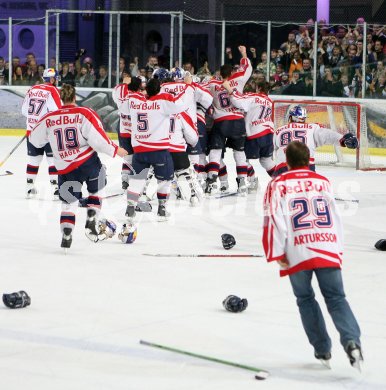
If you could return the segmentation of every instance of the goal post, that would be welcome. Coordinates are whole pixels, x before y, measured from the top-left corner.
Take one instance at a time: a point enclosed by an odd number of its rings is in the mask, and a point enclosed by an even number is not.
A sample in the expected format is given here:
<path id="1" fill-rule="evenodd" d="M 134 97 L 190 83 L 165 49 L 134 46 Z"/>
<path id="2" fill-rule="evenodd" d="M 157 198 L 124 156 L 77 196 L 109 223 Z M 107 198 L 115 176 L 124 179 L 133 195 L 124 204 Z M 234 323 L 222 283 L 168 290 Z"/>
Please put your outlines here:
<path id="1" fill-rule="evenodd" d="M 349 132 L 356 136 L 359 142 L 359 148 L 355 150 L 340 147 L 340 144 L 332 145 L 327 145 L 317 148 L 315 156 L 316 164 L 323 165 L 354 167 L 359 170 L 386 170 L 386 159 L 378 156 L 376 152 L 372 153 L 373 148 L 369 148 L 368 132 L 365 105 L 359 103 L 344 101 L 332 101 L 291 99 L 273 96 L 273 117 L 275 129 L 286 124 L 288 121 L 290 109 L 297 105 L 304 107 L 307 111 L 307 123 L 317 123 L 326 128 L 329 128 L 343 135 Z"/>

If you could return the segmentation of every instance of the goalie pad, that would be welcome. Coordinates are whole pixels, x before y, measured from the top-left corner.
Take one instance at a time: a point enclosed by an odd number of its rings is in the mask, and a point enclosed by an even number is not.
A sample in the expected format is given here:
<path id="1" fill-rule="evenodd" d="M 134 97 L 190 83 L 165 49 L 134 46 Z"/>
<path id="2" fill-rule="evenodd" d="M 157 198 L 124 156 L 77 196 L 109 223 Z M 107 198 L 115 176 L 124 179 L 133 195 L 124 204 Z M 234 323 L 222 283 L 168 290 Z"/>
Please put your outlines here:
<path id="1" fill-rule="evenodd" d="M 13 309 L 22 308 L 23 308 L 31 304 L 31 299 L 25 291 L 18 291 L 20 292 L 16 292 L 8 294 L 3 294 L 2 300 L 6 307 Z"/>

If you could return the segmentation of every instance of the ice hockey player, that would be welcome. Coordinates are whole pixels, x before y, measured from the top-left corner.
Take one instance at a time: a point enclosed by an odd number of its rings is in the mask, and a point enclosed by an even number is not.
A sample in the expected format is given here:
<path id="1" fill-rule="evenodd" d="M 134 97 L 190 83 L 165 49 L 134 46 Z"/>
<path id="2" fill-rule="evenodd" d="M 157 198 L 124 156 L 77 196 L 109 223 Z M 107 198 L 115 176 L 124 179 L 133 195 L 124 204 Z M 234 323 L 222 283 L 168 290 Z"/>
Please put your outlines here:
<path id="1" fill-rule="evenodd" d="M 186 85 L 183 80 L 184 70 L 177 68 L 170 71 L 170 78 L 163 80 L 161 87 L 161 92 L 171 93 L 174 97 L 185 91 L 185 98 L 188 103 L 188 109 L 180 113 L 170 116 L 170 146 L 169 150 L 172 156 L 175 175 L 178 183 L 182 178 L 189 184 L 190 192 L 190 205 L 194 207 L 199 204 L 198 184 L 195 180 L 195 172 L 190 167 L 190 160 L 187 151 L 188 146 L 195 148 L 199 140 L 197 125 L 197 121 L 196 100 L 195 95 L 197 87 L 192 83 L 191 88 L 186 89 Z M 180 197 L 181 191 L 178 186 L 177 193 Z"/>
<path id="2" fill-rule="evenodd" d="M 206 85 L 213 97 L 213 113 L 214 125 L 211 132 L 210 147 L 208 170 L 208 175 L 205 192 L 210 195 L 216 187 L 216 181 L 219 173 L 221 156 L 223 149 L 225 148 L 227 139 L 231 139 L 231 145 L 236 163 L 238 190 L 240 194 L 245 195 L 247 191 L 246 181 L 247 173 L 247 166 L 246 157 L 244 151 L 246 132 L 243 112 L 236 108 L 231 102 L 229 98 L 228 93 L 222 85 L 224 81 L 229 81 L 230 87 L 235 89 L 241 93 L 245 85 L 252 73 L 252 67 L 247 55 L 245 46 L 239 46 L 239 50 L 242 56 L 238 70 L 232 73 L 232 66 L 228 64 L 222 65 L 220 69 L 222 80 L 212 80 Z"/>
<path id="3" fill-rule="evenodd" d="M 354 149 L 358 148 L 358 140 L 353 134 L 349 133 L 344 134 L 343 136 L 339 133 L 315 123 L 305 123 L 307 116 L 307 112 L 305 108 L 297 105 L 289 110 L 289 120 L 288 124 L 280 127 L 275 131 L 274 142 L 274 147 L 276 156 L 275 163 L 276 163 L 274 176 L 287 171 L 285 151 L 291 141 L 298 141 L 307 145 L 310 151 L 310 169 L 315 171 L 315 161 L 314 157 L 316 148 L 323 145 L 331 145 L 339 143 L 343 147 Z"/>
<path id="4" fill-rule="evenodd" d="M 146 86 L 147 98 L 138 94 L 131 96 L 129 102 L 122 107 L 122 112 L 131 117 L 132 125 L 132 145 L 134 150 L 133 165 L 134 176 L 130 180 L 130 184 L 127 190 L 127 204 L 126 214 L 129 223 L 133 223 L 135 216 L 135 207 L 144 188 L 149 168 L 153 167 L 155 177 L 158 181 L 157 195 L 158 201 L 158 221 L 168 220 L 169 214 L 166 209 L 166 203 L 169 195 L 171 182 L 174 175 L 173 162 L 169 151 L 170 145 L 169 133 L 170 129 L 170 115 L 186 111 L 190 100 L 185 100 L 185 91 L 176 96 L 166 93 L 160 93 L 161 84 L 158 79 L 152 78 Z M 185 89 L 190 88 L 192 80 L 190 76 L 185 78 Z"/>
<path id="5" fill-rule="evenodd" d="M 97 227 L 97 219 L 102 203 L 100 192 L 106 185 L 106 173 L 96 152 L 102 152 L 112 157 L 118 156 L 124 157 L 128 152 L 114 144 L 107 136 L 97 113 L 88 107 L 77 107 L 75 88 L 66 84 L 61 87 L 60 96 L 63 102 L 63 107 L 56 111 L 46 114 L 37 124 L 30 135 L 30 143 L 38 148 L 49 142 L 53 151 L 55 165 L 58 171 L 59 193 L 62 204 L 62 210 L 60 218 L 60 225 L 62 233 L 61 248 L 70 248 L 72 241 L 72 234 L 75 224 L 75 214 L 78 201 L 82 194 L 81 190 L 83 183 L 86 183 L 89 196 L 85 231 L 86 235 L 91 241 L 96 242 L 111 237 L 114 233 L 114 226 L 110 223 Z"/>
<path id="6" fill-rule="evenodd" d="M 335 326 L 340 335 L 340 341 L 349 358 L 351 365 L 359 369 L 363 360 L 360 339 L 360 329 L 353 313 L 345 297 L 341 273 L 343 246 L 343 228 L 330 182 L 323 176 L 316 173 L 309 169 L 310 151 L 305 143 L 295 141 L 288 143 L 286 151 L 286 160 L 289 171 L 282 174 L 270 182 L 265 193 L 264 204 L 263 246 L 268 262 L 276 261 L 280 266 L 280 276 L 289 276 L 293 291 L 296 298 L 303 326 L 310 343 L 314 348 L 314 356 L 328 367 L 331 356 L 331 340 L 328 334 L 323 316 L 311 284 L 313 274 L 317 278 L 319 287 Z"/>
<path id="7" fill-rule="evenodd" d="M 126 190 L 129 185 L 129 175 L 132 174 L 131 168 L 133 153 L 131 142 L 131 120 L 129 115 L 126 115 L 120 112 L 120 108 L 129 98 L 130 92 L 133 93 L 140 89 L 141 81 L 138 77 L 129 78 L 131 77 L 125 77 L 122 83 L 114 87 L 112 94 L 113 100 L 117 106 L 120 119 L 119 121 L 118 134 L 119 146 L 128 151 L 128 155 L 123 158 L 122 170 L 121 171 L 122 189 Z"/>
<path id="8" fill-rule="evenodd" d="M 269 175 L 272 175 L 275 165 L 273 158 L 273 141 L 274 125 L 272 121 L 272 113 L 273 101 L 267 96 L 266 83 L 260 83 L 259 87 L 260 93 L 251 92 L 247 89 L 244 94 L 239 93 L 236 89 L 231 88 L 228 80 L 223 83 L 224 88 L 228 91 L 231 103 L 236 107 L 245 111 L 245 121 L 247 137 L 245 144 L 245 152 L 247 160 L 259 159 L 260 163 Z M 252 165 L 249 173 L 248 171 L 248 178 L 250 178 L 250 184 L 247 191 L 251 192 L 257 189 L 257 178 L 254 178 L 254 171 Z"/>
<path id="9" fill-rule="evenodd" d="M 23 102 L 22 109 L 22 113 L 27 119 L 26 125 L 27 133 L 27 144 L 28 160 L 26 172 L 27 178 L 26 197 L 31 198 L 37 194 L 37 190 L 35 186 L 35 180 L 38 173 L 39 167 L 45 153 L 49 169 L 50 180 L 53 190 L 54 199 L 59 199 L 57 179 L 57 172 L 53 160 L 53 156 L 51 148 L 48 143 L 39 148 L 35 148 L 30 142 L 28 138 L 29 134 L 36 124 L 47 112 L 52 112 L 62 107 L 59 92 L 56 86 L 59 77 L 57 72 L 54 68 L 49 68 L 44 70 L 43 76 L 44 84 L 33 85 L 28 91 Z"/>

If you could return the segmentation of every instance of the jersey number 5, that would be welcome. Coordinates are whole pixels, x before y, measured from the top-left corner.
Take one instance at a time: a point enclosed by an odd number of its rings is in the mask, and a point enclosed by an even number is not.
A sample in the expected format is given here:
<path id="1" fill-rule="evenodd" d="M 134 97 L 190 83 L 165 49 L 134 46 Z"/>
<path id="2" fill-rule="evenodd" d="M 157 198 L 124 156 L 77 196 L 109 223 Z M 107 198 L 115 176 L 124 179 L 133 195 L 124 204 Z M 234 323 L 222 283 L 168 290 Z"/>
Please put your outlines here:
<path id="1" fill-rule="evenodd" d="M 137 130 L 140 132 L 144 132 L 148 131 L 149 126 L 148 125 L 147 113 L 137 113 Z"/>

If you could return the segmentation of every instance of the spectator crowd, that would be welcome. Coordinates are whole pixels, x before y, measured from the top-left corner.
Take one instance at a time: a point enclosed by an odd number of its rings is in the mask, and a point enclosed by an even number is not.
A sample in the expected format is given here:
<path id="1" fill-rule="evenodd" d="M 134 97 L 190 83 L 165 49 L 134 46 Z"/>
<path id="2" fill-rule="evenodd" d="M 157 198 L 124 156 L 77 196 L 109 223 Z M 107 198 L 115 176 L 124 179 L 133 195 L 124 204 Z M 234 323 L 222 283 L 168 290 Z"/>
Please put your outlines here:
<path id="1" fill-rule="evenodd" d="M 363 61 L 365 57 L 365 97 L 386 99 L 386 26 L 378 25 L 368 25 L 366 37 L 363 33 L 363 18 L 358 18 L 356 26 L 329 26 L 321 22 L 317 39 L 316 65 L 314 61 L 314 22 L 310 20 L 289 33 L 284 42 L 279 47 L 270 49 L 269 65 L 266 51 L 260 52 L 254 47 L 248 48 L 254 71 L 248 85 L 248 90 L 255 91 L 259 82 L 266 82 L 270 94 L 312 96 L 316 82 L 316 96 L 362 98 Z M 59 85 L 68 84 L 78 87 L 101 88 L 108 88 L 109 69 L 104 65 L 95 66 L 92 57 L 86 56 L 86 50 L 82 49 L 77 52 L 73 62 L 56 63 L 55 58 L 51 58 L 49 66 L 58 70 L 60 75 Z M 18 56 L 12 57 L 12 83 L 9 82 L 9 62 L 0 56 L 0 85 L 34 85 L 42 82 L 42 75 L 45 68 L 44 64 L 37 64 L 34 53 L 28 53 L 23 64 Z M 111 72 L 112 87 L 123 80 L 124 76 L 138 76 L 143 80 L 143 89 L 156 68 L 169 66 L 168 52 L 166 51 L 161 56 L 150 55 L 141 67 L 138 58 L 121 57 L 119 61 L 119 75 L 114 68 Z M 200 64 L 186 51 L 183 65 L 184 69 L 203 81 L 219 76 L 219 70 L 210 70 L 207 55 L 200 56 Z M 237 68 L 238 61 L 231 48 L 227 46 L 225 54 L 226 62 Z"/>

